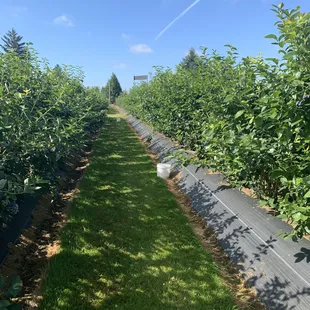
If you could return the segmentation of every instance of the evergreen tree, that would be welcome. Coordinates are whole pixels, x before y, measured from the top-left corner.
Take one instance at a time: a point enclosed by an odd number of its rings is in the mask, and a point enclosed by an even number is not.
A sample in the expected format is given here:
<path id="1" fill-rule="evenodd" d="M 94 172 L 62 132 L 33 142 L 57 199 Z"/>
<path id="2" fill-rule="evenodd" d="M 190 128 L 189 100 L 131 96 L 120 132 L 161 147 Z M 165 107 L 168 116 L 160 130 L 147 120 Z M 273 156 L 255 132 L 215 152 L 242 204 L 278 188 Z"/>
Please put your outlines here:
<path id="1" fill-rule="evenodd" d="M 4 44 L 0 45 L 4 51 L 4 52 L 8 52 L 12 51 L 16 53 L 20 56 L 24 56 L 26 52 L 26 49 L 25 42 L 22 42 L 23 37 L 17 34 L 17 33 L 12 27 L 12 30 L 8 31 L 2 38 L 3 43 Z"/>
<path id="2" fill-rule="evenodd" d="M 110 100 L 111 102 L 115 102 L 115 99 L 121 94 L 122 90 L 121 86 L 115 74 L 113 72 L 112 75 L 106 85 L 105 90 L 107 98 L 110 96 Z"/>
<path id="3" fill-rule="evenodd" d="M 190 48 L 188 54 L 185 56 L 180 64 L 181 68 L 188 69 L 195 69 L 198 67 L 199 57 L 196 52 L 194 48 Z"/>
<path id="4" fill-rule="evenodd" d="M 57 76 L 60 77 L 64 76 L 63 75 L 63 71 L 60 65 L 58 63 L 54 68 L 53 70 L 55 71 Z"/>

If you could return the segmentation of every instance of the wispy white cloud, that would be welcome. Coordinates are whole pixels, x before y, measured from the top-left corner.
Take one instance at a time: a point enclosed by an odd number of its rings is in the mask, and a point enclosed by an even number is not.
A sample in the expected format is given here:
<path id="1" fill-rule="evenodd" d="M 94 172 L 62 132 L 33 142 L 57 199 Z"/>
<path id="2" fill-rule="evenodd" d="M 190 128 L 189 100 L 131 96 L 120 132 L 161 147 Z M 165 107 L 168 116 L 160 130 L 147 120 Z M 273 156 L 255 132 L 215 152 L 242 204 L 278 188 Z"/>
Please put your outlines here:
<path id="1" fill-rule="evenodd" d="M 117 64 L 113 67 L 116 69 L 127 69 L 128 67 L 128 65 L 124 63 L 121 63 Z"/>
<path id="2" fill-rule="evenodd" d="M 130 46 L 130 51 L 133 53 L 151 53 L 153 52 L 151 48 L 146 44 L 138 44 Z"/>
<path id="3" fill-rule="evenodd" d="M 122 39 L 125 40 L 129 40 L 130 39 L 130 35 L 126 34 L 127 33 L 122 33 L 121 36 Z"/>
<path id="4" fill-rule="evenodd" d="M 196 5 L 202 0 L 197 0 L 193 3 L 187 8 L 171 22 L 159 33 L 155 39 L 156 40 L 158 40 L 170 27 L 182 17 Z"/>
<path id="5" fill-rule="evenodd" d="M 66 15 L 63 15 L 56 17 L 53 21 L 55 25 L 60 25 L 68 27 L 73 27 L 74 25 L 72 20 Z"/>
<path id="6" fill-rule="evenodd" d="M 7 9 L 10 15 L 14 17 L 16 17 L 20 16 L 24 14 L 28 11 L 28 8 L 25 6 L 8 6 Z"/>

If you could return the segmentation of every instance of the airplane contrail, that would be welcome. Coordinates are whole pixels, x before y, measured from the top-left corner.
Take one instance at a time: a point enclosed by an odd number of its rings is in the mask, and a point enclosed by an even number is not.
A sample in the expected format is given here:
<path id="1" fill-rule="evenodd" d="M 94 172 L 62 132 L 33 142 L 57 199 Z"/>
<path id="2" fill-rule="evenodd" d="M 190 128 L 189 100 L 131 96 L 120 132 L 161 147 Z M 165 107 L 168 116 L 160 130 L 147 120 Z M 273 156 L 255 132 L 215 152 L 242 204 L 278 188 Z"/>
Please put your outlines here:
<path id="1" fill-rule="evenodd" d="M 183 16 L 196 5 L 202 0 L 197 0 L 193 3 L 187 8 L 178 16 L 170 23 L 159 33 L 155 39 L 156 40 L 158 40 L 172 25 Z"/>

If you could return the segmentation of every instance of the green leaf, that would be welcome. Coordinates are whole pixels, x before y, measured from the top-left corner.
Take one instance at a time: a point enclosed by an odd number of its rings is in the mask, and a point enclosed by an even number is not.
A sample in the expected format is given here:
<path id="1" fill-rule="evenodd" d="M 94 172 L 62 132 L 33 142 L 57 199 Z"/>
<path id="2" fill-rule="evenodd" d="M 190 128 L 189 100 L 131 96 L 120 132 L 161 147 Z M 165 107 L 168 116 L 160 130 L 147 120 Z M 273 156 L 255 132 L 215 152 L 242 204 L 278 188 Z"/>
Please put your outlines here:
<path id="1" fill-rule="evenodd" d="M 20 292 L 21 292 L 22 288 L 22 282 L 19 276 L 15 276 L 11 279 L 10 284 L 10 286 L 6 293 L 4 295 L 9 298 L 13 298 L 17 297 Z"/>
<path id="2" fill-rule="evenodd" d="M 285 59 L 292 58 L 295 56 L 296 56 L 296 52 L 295 51 L 292 51 L 284 53 L 286 55 L 283 56 Z"/>
<path id="3" fill-rule="evenodd" d="M 271 172 L 270 177 L 273 181 L 274 180 L 280 177 L 285 176 L 288 174 L 286 173 L 282 170 L 278 169 L 279 170 L 275 170 Z"/>
<path id="4" fill-rule="evenodd" d="M 273 202 L 275 201 L 274 198 L 270 198 L 268 201 L 268 205 L 272 207 L 275 207 L 275 203 Z"/>
<path id="5" fill-rule="evenodd" d="M 289 180 L 285 177 L 281 177 L 283 178 L 280 178 L 280 180 L 283 185 L 287 185 L 288 181 Z"/>
<path id="6" fill-rule="evenodd" d="M 300 72 L 296 72 L 295 75 L 296 78 L 299 79 L 300 79 L 302 73 Z"/>
<path id="7" fill-rule="evenodd" d="M 305 199 L 310 198 L 310 189 L 304 196 Z"/>
<path id="8" fill-rule="evenodd" d="M 302 86 L 304 85 L 304 82 L 299 80 L 294 80 L 291 85 L 295 87 Z"/>
<path id="9" fill-rule="evenodd" d="M 270 35 L 265 36 L 265 38 L 269 38 L 277 40 L 278 39 L 276 35 L 272 34 L 268 34 Z"/>
<path id="10" fill-rule="evenodd" d="M 307 176 L 303 178 L 303 182 L 307 184 L 309 187 L 310 185 L 310 176 Z"/>
<path id="11" fill-rule="evenodd" d="M 264 200 L 260 200 L 259 205 L 260 207 L 265 206 L 268 204 L 268 201 Z"/>
<path id="12" fill-rule="evenodd" d="M 227 95 L 224 100 L 225 104 L 227 102 L 231 102 L 233 100 L 234 96 L 232 95 Z"/>
<path id="13" fill-rule="evenodd" d="M 254 120 L 254 123 L 256 127 L 257 128 L 258 128 L 262 125 L 263 121 L 263 118 L 258 116 L 258 118 L 257 116 Z"/>
<path id="14" fill-rule="evenodd" d="M 285 233 L 283 239 L 286 240 L 287 240 L 293 237 L 295 235 L 293 233 L 287 234 L 289 233 Z"/>
<path id="15" fill-rule="evenodd" d="M 7 180 L 5 179 L 1 179 L 0 182 L 0 190 L 3 190 L 7 183 Z"/>
<path id="16" fill-rule="evenodd" d="M 296 212 L 298 213 L 293 214 L 293 216 L 292 216 L 295 222 L 297 222 L 301 220 L 303 221 L 307 220 L 307 216 L 306 216 L 300 212 Z"/>
<path id="17" fill-rule="evenodd" d="M 29 194 L 33 193 L 33 187 L 29 185 L 25 185 L 23 191 L 24 193 Z"/>
<path id="18" fill-rule="evenodd" d="M 242 110 L 238 111 L 235 115 L 235 119 L 239 118 L 241 116 L 245 113 L 245 110 Z"/>

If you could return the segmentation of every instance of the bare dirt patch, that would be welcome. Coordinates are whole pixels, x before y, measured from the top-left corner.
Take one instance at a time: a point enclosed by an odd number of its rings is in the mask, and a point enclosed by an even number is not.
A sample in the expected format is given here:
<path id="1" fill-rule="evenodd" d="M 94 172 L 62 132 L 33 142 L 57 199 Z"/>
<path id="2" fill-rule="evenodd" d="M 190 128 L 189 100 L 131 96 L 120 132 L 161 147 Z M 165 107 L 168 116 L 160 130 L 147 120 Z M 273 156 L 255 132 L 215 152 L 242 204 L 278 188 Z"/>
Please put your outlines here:
<path id="1" fill-rule="evenodd" d="M 241 190 L 243 193 L 253 198 L 258 198 L 253 189 L 244 187 L 242 187 Z"/>

